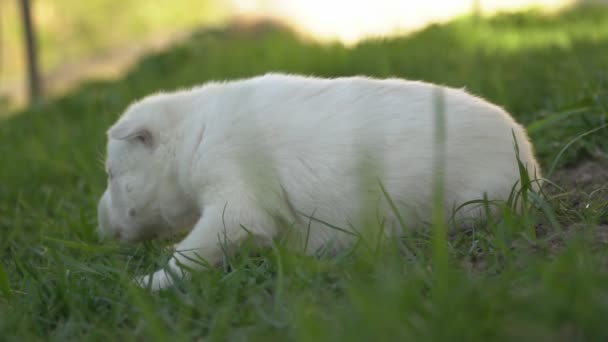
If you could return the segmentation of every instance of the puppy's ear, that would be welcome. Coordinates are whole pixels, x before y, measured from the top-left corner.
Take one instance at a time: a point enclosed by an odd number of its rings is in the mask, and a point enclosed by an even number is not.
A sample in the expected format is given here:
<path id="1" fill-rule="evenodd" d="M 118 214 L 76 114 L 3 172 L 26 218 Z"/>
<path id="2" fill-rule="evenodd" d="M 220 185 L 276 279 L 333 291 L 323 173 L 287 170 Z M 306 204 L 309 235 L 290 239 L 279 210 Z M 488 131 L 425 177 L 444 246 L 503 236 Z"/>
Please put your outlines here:
<path id="1" fill-rule="evenodd" d="M 109 129 L 108 134 L 111 138 L 119 140 L 132 140 L 137 141 L 141 143 L 150 148 L 153 148 L 155 145 L 155 139 L 150 129 L 135 120 L 126 119 L 120 121 Z"/>

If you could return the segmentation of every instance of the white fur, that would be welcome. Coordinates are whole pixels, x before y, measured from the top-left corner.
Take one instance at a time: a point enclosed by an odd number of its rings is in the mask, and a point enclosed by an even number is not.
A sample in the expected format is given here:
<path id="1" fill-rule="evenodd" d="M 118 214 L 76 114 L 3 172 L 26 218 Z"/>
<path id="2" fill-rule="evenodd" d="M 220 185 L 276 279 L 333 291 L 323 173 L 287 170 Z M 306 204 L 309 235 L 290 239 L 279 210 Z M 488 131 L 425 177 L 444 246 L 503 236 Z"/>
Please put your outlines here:
<path id="1" fill-rule="evenodd" d="M 260 77 L 224 83 L 212 83 L 189 90 L 150 96 L 132 105 L 109 131 L 107 167 L 113 176 L 99 204 L 99 230 L 103 234 L 132 242 L 191 229 L 168 264 L 169 272 L 185 275 L 179 264 L 200 268 L 192 259 L 202 258 L 213 265 L 221 260 L 224 243 L 237 244 L 251 234 L 265 243 L 289 233 L 289 242 L 311 254 L 324 246 L 340 248 L 352 242 L 353 236 L 329 227 L 325 223 L 351 231 L 360 229 L 359 220 L 368 213 L 383 224 L 387 236 L 399 234 L 401 228 L 379 186 L 381 181 L 409 228 L 424 226 L 429 219 L 432 203 L 435 120 L 433 94 L 438 87 L 427 83 L 397 79 L 380 80 L 363 77 L 326 79 L 268 73 Z M 517 139 L 520 155 L 532 178 L 540 177 L 539 168 L 524 130 L 504 110 L 462 90 L 442 87 L 445 101 L 445 154 L 444 191 L 446 215 L 450 215 L 453 208 L 467 201 L 483 198 L 485 193 L 489 199 L 506 199 L 519 178 L 513 135 Z M 165 271 L 159 271 L 142 279 L 156 290 L 170 286 L 172 281 Z M 464 219 L 480 216 L 480 210 L 462 210 L 457 217 Z"/>

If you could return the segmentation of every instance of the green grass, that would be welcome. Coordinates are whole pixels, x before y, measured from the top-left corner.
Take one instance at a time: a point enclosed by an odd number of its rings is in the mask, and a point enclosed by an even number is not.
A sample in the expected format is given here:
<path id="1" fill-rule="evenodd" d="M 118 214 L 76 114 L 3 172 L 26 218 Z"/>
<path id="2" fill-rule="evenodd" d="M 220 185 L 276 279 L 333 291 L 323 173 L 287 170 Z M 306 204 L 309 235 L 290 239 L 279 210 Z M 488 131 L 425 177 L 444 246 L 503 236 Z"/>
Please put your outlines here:
<path id="1" fill-rule="evenodd" d="M 68 96 L 50 101 L 0 122 L 0 339 L 8 341 L 63 340 L 194 340 L 200 336 L 213 340 L 292 340 L 309 341 L 368 340 L 437 340 L 608 341 L 608 249 L 605 226 L 608 221 L 608 204 L 605 192 L 527 197 L 536 206 L 522 215 L 503 204 L 500 217 L 459 231 L 411 233 L 401 241 L 358 244 L 356 249 L 331 258 L 306 257 L 286 250 L 280 245 L 251 255 L 248 248 L 226 260 L 224 267 L 203 272 L 172 290 L 153 295 L 132 286 L 131 277 L 156 269 L 170 256 L 160 243 L 122 245 L 99 242 L 95 234 L 96 203 L 105 186 L 105 176 L 98 160 L 105 147 L 105 131 L 131 100 L 160 89 L 177 89 L 213 79 L 243 77 L 276 70 L 330 76 L 358 74 L 407 77 L 465 88 L 505 107 L 528 127 L 544 170 L 555 164 L 557 170 L 595 156 L 605 156 L 608 146 L 607 123 L 608 87 L 608 9 L 578 9 L 550 17 L 531 12 L 478 20 L 464 18 L 401 38 L 365 42 L 349 50 L 339 45 L 322 46 L 300 41 L 290 33 L 270 28 L 249 34 L 222 31 L 197 33 L 186 43 L 145 59 L 119 82 L 89 83 Z M 560 152 L 575 137 L 594 129 L 598 130 L 579 139 Z"/>

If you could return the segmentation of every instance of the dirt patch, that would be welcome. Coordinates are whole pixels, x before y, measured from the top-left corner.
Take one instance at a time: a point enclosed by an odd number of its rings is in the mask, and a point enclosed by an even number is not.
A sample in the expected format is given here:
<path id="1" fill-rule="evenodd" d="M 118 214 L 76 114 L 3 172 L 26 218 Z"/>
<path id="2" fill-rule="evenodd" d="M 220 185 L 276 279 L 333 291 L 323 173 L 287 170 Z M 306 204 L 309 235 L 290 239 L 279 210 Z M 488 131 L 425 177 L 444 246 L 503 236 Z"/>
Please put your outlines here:
<path id="1" fill-rule="evenodd" d="M 534 238 L 522 236 L 512 241 L 511 247 L 515 252 L 522 251 L 524 255 L 531 252 L 546 255 L 550 257 L 560 254 L 569 243 L 579 241 L 589 248 L 598 249 L 604 249 L 608 247 L 608 159 L 596 159 L 582 162 L 577 165 L 561 169 L 555 172 L 551 179 L 558 187 L 547 182 L 543 190 L 560 226 L 556 227 L 546 220 L 541 219 L 535 226 Z M 492 263 L 488 261 L 486 251 L 476 254 L 470 253 L 462 262 L 462 266 L 468 273 L 477 274 L 490 271 Z M 526 262 L 525 258 L 520 260 Z"/>
<path id="2" fill-rule="evenodd" d="M 608 160 L 598 160 L 585 161 L 577 165 L 556 171 L 551 180 L 567 191 L 576 190 L 586 192 L 592 192 L 601 189 L 605 189 L 608 185 Z"/>
<path id="3" fill-rule="evenodd" d="M 606 215 L 608 202 L 608 159 L 594 159 L 582 162 L 577 165 L 557 170 L 551 180 L 562 189 L 550 185 L 546 188 L 556 211 L 563 225 L 561 231 L 555 231 L 548 229 L 544 233 L 537 230 L 537 234 L 545 237 L 548 246 L 555 251 L 561 250 L 566 241 L 572 240 L 576 235 L 587 234 L 588 240 L 605 247 L 608 243 L 608 219 Z M 594 224 L 584 222 L 596 222 Z"/>

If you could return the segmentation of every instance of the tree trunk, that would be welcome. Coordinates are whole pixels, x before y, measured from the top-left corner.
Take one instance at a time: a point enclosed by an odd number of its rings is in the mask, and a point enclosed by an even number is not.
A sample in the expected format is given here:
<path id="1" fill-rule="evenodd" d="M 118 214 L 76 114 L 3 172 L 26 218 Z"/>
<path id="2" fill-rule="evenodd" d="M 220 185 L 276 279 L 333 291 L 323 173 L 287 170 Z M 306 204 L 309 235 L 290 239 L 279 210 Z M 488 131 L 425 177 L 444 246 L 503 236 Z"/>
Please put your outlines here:
<path id="1" fill-rule="evenodd" d="M 20 0 L 23 25 L 25 49 L 26 49 L 28 81 L 29 97 L 31 104 L 39 100 L 41 95 L 41 86 L 38 67 L 37 55 L 34 31 L 31 14 L 30 0 Z"/>

